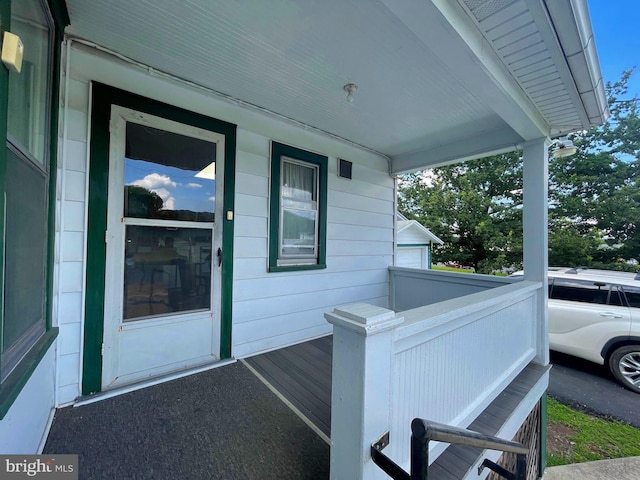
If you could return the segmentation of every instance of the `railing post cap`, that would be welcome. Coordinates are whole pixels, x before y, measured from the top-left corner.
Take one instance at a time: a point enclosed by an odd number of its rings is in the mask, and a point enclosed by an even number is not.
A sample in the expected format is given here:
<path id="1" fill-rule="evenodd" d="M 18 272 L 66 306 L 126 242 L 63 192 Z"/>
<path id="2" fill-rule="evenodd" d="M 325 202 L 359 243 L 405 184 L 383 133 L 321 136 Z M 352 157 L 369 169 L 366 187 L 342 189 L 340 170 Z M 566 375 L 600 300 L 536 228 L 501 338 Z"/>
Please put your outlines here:
<path id="1" fill-rule="evenodd" d="M 395 313 L 391 310 L 367 304 L 360 303 L 337 308 L 333 312 L 324 314 L 327 321 L 333 325 L 343 327 L 348 329 L 368 336 L 385 331 L 403 323 L 404 317 L 397 317 Z"/>

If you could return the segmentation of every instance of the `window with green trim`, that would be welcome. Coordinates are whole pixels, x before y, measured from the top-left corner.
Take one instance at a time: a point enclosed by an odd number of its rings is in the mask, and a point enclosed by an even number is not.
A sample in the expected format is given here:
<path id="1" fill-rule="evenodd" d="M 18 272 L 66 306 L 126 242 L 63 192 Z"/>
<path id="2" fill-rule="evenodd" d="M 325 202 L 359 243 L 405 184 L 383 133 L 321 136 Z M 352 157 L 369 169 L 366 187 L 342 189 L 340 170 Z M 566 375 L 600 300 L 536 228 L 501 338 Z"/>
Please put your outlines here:
<path id="1" fill-rule="evenodd" d="M 320 268 L 326 268 L 326 223 L 327 201 L 327 157 L 272 141 L 271 156 L 270 225 L 269 246 L 269 271 L 281 271 Z"/>
<path id="2" fill-rule="evenodd" d="M 4 253 L 3 264 L 4 282 L 1 341 L 0 348 L 0 377 L 3 382 L 47 330 L 46 313 L 48 225 L 50 114 L 52 84 L 53 22 L 46 3 L 40 0 L 13 0 L 11 4 L 11 32 L 19 36 L 25 46 L 21 72 L 9 72 L 6 149 L 6 162 L 4 174 L 4 222 L 2 226 L 4 241 Z"/>

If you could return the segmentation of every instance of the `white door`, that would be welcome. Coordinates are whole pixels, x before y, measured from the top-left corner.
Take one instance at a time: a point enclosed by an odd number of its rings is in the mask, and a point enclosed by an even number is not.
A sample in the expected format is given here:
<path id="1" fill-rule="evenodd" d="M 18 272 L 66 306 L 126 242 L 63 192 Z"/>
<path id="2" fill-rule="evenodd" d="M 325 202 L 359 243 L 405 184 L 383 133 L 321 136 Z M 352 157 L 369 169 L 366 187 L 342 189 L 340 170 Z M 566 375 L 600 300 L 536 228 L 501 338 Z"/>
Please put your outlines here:
<path id="1" fill-rule="evenodd" d="M 109 159 L 109 183 L 108 202 L 102 388 L 106 389 L 216 361 L 220 352 L 220 267 L 217 254 L 222 242 L 221 224 L 223 189 L 222 183 L 224 159 L 224 135 L 113 105 L 111 113 Z"/>

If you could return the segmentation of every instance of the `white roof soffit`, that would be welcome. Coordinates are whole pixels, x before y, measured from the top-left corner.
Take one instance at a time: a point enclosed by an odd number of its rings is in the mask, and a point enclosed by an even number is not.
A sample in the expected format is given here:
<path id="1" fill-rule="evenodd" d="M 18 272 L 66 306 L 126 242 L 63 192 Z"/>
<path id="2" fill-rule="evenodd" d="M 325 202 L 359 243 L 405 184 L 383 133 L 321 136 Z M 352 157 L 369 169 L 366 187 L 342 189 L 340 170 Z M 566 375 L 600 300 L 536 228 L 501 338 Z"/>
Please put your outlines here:
<path id="1" fill-rule="evenodd" d="M 484 36 L 510 73 L 549 125 L 551 136 L 589 128 L 603 123 L 609 115 L 602 77 L 595 47 L 586 0 L 461 0 Z"/>
<path id="2" fill-rule="evenodd" d="M 586 0 L 545 0 L 545 4 L 554 26 L 585 109 L 591 126 L 596 126 L 605 122 L 610 114 L 600 67 Z"/>
<path id="3" fill-rule="evenodd" d="M 578 76 L 582 58 L 578 48 L 567 63 L 561 48 L 568 49 L 574 37 L 590 39 L 586 9 L 572 8 L 573 22 L 560 43 L 553 27 L 566 12 L 554 4 L 584 5 L 584 1 L 548 0 L 554 3 L 553 24 L 542 0 L 388 0 L 344 2 L 340 0 L 275 2 L 207 0 L 188 1 L 66 0 L 72 22 L 66 34 L 156 70 L 205 88 L 214 94 L 248 105 L 373 150 L 391 159 L 391 173 L 395 174 L 512 150 L 521 143 L 567 131 L 581 129 L 598 119 L 598 102 L 589 100 L 589 83 L 577 87 L 572 75 Z M 583 51 L 593 79 L 600 79 L 592 40 Z M 360 84 L 353 103 L 346 103 L 343 85 L 353 82 Z M 526 41 L 537 40 L 529 49 Z M 581 104 L 591 104 L 587 113 Z"/>
<path id="4" fill-rule="evenodd" d="M 467 48 L 506 96 L 496 100 L 492 105 L 510 127 L 526 141 L 542 136 L 556 136 L 602 124 L 608 116 L 608 109 L 588 12 L 585 0 L 457 0 L 432 0 L 433 4 L 446 19 L 464 42 L 464 46 L 451 45 L 451 60 L 448 66 L 462 78 L 465 66 L 456 64 Z M 438 166 L 505 152 L 513 149 L 519 142 L 505 129 L 476 134 L 474 139 L 465 138 L 465 144 L 457 143 L 444 144 L 392 157 L 394 173 L 404 173 L 428 166 Z M 437 32 L 421 30 L 419 9 L 399 0 L 383 0 L 424 42 L 437 41 Z M 476 78 L 470 77 L 465 85 L 477 92 Z M 422 10 L 427 11 L 429 2 L 423 2 Z M 527 121 L 522 121 L 522 112 L 528 116 Z M 505 102 L 504 97 L 512 99 L 511 103 Z"/>

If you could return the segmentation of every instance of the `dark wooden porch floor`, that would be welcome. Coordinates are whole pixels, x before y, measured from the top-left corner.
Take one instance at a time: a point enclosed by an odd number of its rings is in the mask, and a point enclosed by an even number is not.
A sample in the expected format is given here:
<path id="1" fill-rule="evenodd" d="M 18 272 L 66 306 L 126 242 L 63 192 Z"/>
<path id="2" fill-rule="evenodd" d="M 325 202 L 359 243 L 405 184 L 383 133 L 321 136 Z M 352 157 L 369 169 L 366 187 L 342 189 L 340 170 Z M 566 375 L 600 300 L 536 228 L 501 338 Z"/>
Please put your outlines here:
<path id="1" fill-rule="evenodd" d="M 331 385 L 332 335 L 249 358 L 244 361 L 265 381 L 310 421 L 325 435 L 330 439 L 331 411 Z M 527 394 L 546 372 L 548 368 L 531 362 L 512 382 L 480 415 L 468 429 L 489 435 L 496 435 Z M 437 480 L 459 480 L 465 475 L 477 460 L 482 451 L 474 448 L 451 445 L 430 467 L 429 478 Z"/>
<path id="2" fill-rule="evenodd" d="M 321 338 L 246 359 L 245 362 L 265 381 L 289 402 L 324 434 L 326 440 L 330 438 L 331 413 L 331 384 L 332 352 L 333 345 L 332 336 L 326 336 Z"/>
<path id="3" fill-rule="evenodd" d="M 331 380 L 332 336 L 328 336 L 250 358 L 240 362 L 128 393 L 77 408 L 69 407 L 57 410 L 44 454 L 80 454 L 80 479 L 111 478 L 163 478 L 262 479 L 325 479 L 329 477 L 329 456 Z M 547 369 L 531 363 L 488 408 L 471 424 L 470 429 L 493 436 Z M 430 467 L 430 479 L 455 480 L 461 479 L 478 457 L 480 451 L 451 445 Z M 304 416 L 314 426 L 315 434 L 293 411 Z M 268 383 L 271 391 L 251 371 Z M 284 398 L 294 411 L 279 399 Z"/>

